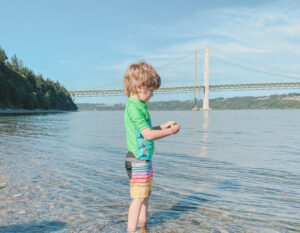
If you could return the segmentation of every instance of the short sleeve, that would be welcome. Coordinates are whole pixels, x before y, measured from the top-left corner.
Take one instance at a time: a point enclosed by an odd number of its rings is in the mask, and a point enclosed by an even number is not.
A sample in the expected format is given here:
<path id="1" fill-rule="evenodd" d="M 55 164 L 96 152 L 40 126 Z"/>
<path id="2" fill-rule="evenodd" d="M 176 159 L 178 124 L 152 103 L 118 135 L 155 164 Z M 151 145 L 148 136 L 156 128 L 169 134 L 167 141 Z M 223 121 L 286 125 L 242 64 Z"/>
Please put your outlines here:
<path id="1" fill-rule="evenodd" d="M 134 124 L 136 129 L 138 129 L 140 131 L 146 128 L 149 128 L 149 126 L 147 122 L 144 114 L 142 110 L 142 109 L 137 108 L 135 105 L 130 105 L 129 107 L 128 105 L 127 113 L 129 118 Z"/>

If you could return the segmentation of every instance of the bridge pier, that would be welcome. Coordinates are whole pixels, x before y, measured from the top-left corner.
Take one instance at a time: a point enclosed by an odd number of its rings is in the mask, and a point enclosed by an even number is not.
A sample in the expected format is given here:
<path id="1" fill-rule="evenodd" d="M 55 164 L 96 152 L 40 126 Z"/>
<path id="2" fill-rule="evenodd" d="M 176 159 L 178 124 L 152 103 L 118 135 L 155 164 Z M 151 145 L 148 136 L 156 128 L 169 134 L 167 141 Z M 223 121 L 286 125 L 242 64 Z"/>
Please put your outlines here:
<path id="1" fill-rule="evenodd" d="M 194 82 L 194 102 L 192 111 L 198 111 L 196 96 L 197 96 L 196 90 L 197 84 L 197 63 L 198 59 L 197 58 L 197 51 L 195 51 L 195 67 Z"/>
<path id="2" fill-rule="evenodd" d="M 199 110 L 205 111 L 212 110 L 209 107 L 209 50 L 208 45 L 205 50 L 204 68 L 204 91 L 203 104 L 203 108 L 202 108 Z"/>

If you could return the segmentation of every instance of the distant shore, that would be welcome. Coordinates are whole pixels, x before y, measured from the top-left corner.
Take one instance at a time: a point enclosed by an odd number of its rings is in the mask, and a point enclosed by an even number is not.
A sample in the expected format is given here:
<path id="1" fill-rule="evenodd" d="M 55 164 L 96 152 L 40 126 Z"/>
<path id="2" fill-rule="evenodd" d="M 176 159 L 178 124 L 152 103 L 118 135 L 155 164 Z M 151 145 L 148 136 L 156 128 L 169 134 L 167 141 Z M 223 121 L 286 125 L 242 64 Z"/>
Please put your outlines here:
<path id="1" fill-rule="evenodd" d="M 19 114 L 36 113 L 56 113 L 69 112 L 65 110 L 49 109 L 50 110 L 36 109 L 31 110 L 23 109 L 1 109 L 0 107 L 0 115 L 5 114 Z"/>
<path id="2" fill-rule="evenodd" d="M 253 96 L 237 97 L 226 98 L 220 97 L 221 98 L 210 99 L 210 108 L 214 110 L 229 110 L 252 109 L 300 109 L 300 93 L 289 93 L 289 94 L 262 96 L 257 97 Z M 171 100 L 169 101 L 161 101 L 151 102 L 147 103 L 149 110 L 160 110 L 165 111 L 184 110 L 191 111 L 194 107 L 194 100 L 178 101 L 180 100 Z M 109 111 L 116 110 L 120 111 L 125 109 L 125 104 L 102 104 L 78 103 L 77 106 L 80 111 Z M 201 99 L 196 101 L 196 106 L 199 108 L 204 105 Z"/>

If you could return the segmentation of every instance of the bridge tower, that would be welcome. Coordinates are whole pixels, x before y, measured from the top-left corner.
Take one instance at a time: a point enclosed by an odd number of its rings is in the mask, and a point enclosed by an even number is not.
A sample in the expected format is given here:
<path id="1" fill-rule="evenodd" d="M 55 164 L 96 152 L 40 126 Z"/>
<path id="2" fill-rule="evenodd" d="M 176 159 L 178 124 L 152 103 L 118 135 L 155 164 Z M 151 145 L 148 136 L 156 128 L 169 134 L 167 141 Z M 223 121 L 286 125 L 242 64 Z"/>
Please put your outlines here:
<path id="1" fill-rule="evenodd" d="M 204 62 L 204 91 L 203 104 L 203 108 L 200 109 L 204 111 L 211 110 L 209 107 L 209 48 L 207 45 L 205 49 Z"/>
<path id="2" fill-rule="evenodd" d="M 192 111 L 196 111 L 198 110 L 197 105 L 197 100 L 196 98 L 197 94 L 196 90 L 197 86 L 197 60 L 198 62 L 197 55 L 197 51 L 195 51 L 195 66 L 194 81 L 194 102 Z"/>

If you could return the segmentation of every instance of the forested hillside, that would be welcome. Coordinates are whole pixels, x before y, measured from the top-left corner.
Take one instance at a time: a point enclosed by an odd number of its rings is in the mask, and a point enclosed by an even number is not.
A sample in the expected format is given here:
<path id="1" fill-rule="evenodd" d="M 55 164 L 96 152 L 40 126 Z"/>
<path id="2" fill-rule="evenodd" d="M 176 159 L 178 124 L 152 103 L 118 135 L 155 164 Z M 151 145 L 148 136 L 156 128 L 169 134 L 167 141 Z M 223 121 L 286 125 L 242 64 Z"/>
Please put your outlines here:
<path id="1" fill-rule="evenodd" d="M 44 79 L 41 74 L 36 74 L 26 66 L 24 66 L 22 60 L 15 55 L 9 60 L 4 50 L 0 46 L 0 108 L 12 108 L 35 109 L 48 109 L 71 110 L 77 110 L 77 106 L 73 102 L 67 90 L 58 82 L 54 82 L 49 79 Z"/>
<path id="2" fill-rule="evenodd" d="M 260 97 L 255 97 L 251 96 L 245 97 L 222 98 L 212 99 L 210 101 L 210 107 L 215 110 L 228 109 L 300 109 L 300 93 L 289 93 L 291 94 L 275 95 Z M 193 101 L 189 100 L 185 101 L 174 100 L 172 101 L 165 101 L 149 102 L 148 104 L 149 110 L 161 110 L 165 111 L 170 110 L 192 110 L 193 106 Z M 124 110 L 126 104 L 94 104 L 82 103 L 78 105 L 79 110 L 84 111 L 98 110 L 99 111 Z M 198 100 L 197 103 L 198 108 L 202 106 L 202 100 Z"/>

